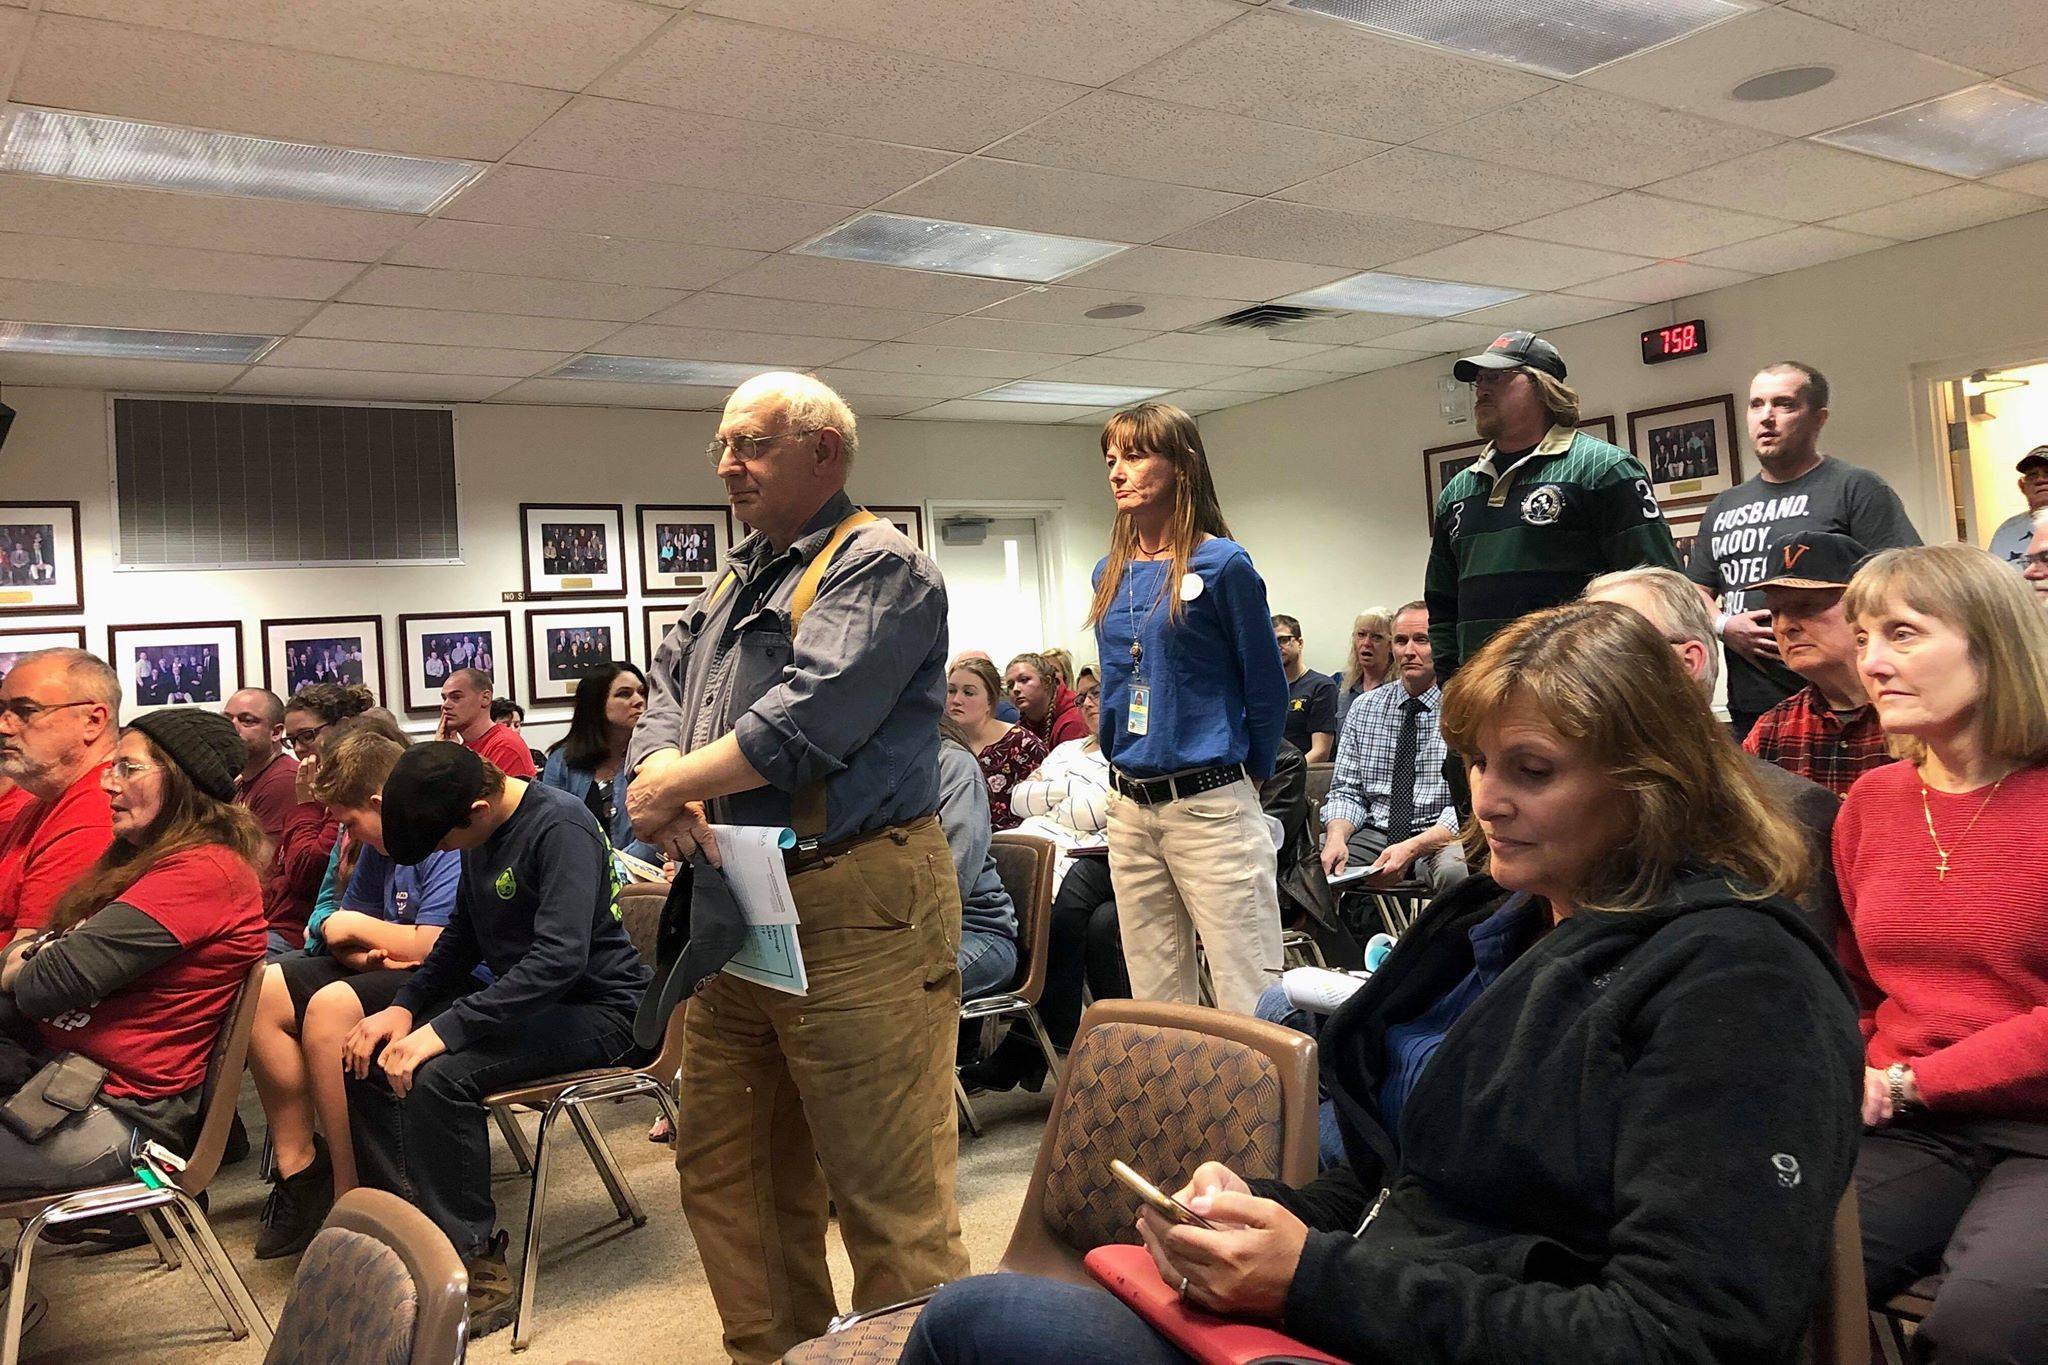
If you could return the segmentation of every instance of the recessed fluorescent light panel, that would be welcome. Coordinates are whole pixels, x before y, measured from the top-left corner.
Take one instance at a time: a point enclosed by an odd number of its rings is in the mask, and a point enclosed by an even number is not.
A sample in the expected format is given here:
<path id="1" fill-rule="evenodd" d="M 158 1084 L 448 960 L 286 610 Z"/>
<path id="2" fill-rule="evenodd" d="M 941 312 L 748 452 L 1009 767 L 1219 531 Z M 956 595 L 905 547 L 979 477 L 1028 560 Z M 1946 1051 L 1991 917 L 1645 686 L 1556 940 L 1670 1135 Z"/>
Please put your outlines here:
<path id="1" fill-rule="evenodd" d="M 1094 407 L 1117 407 L 1141 402 L 1167 391 L 1161 388 L 1153 388 L 1027 380 L 1009 383 L 974 395 L 976 399 L 1007 402 L 1074 405 Z"/>
<path id="2" fill-rule="evenodd" d="M 59 356 L 241 364 L 251 363 L 280 339 L 272 336 L 198 333 L 0 321 L 0 350 Z"/>
<path id="3" fill-rule="evenodd" d="M 699 361 L 624 355 L 586 354 L 575 357 L 543 376 L 550 378 L 709 385 L 737 385 L 758 375 L 772 372 L 779 368 L 773 365 Z"/>
<path id="4" fill-rule="evenodd" d="M 11 106 L 0 119 L 0 170 L 91 182 L 207 194 L 263 198 L 416 214 L 431 212 L 486 169 L 470 162 L 337 148 L 32 107 Z"/>
<path id="5" fill-rule="evenodd" d="M 1366 272 L 1285 297 L 1275 302 L 1308 307 L 1420 317 L 1441 318 L 1523 297 L 1527 292 L 1491 286 L 1448 282 L 1376 272 Z"/>
<path id="6" fill-rule="evenodd" d="M 2048 157 L 2048 102 L 1991 83 L 1944 96 L 1816 136 L 1817 141 L 1959 176 L 1979 177 Z"/>
<path id="7" fill-rule="evenodd" d="M 879 213 L 865 213 L 795 250 L 799 253 L 913 269 L 1034 282 L 1050 282 L 1128 249 L 1124 244 Z"/>
<path id="8" fill-rule="evenodd" d="M 1329 17 L 1471 57 L 1504 62 L 1557 78 L 1569 78 L 1672 41 L 1746 11 L 1732 0 L 1288 0 L 1283 8 Z"/>

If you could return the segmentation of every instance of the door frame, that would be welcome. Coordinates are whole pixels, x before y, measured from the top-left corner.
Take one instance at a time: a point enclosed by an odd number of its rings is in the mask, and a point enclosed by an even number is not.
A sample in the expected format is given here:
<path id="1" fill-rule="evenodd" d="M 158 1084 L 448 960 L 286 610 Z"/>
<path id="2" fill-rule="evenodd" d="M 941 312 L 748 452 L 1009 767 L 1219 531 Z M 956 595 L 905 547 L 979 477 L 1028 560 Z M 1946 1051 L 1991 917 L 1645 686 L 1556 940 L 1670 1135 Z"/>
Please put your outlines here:
<path id="1" fill-rule="evenodd" d="M 1032 520 L 1037 544 L 1042 638 L 1071 649 L 1063 622 L 1068 610 L 1064 520 L 1065 500 L 1001 499 L 952 499 L 931 499 L 924 503 L 930 553 L 939 562 L 940 524 L 947 516 L 986 515 L 999 520 Z"/>
<path id="2" fill-rule="evenodd" d="M 1977 370 L 1997 371 L 2048 364 L 2048 339 L 2035 343 L 1965 352 L 1935 360 L 1915 363 L 1909 368 L 1913 430 L 1923 505 L 1936 511 L 1945 542 L 1957 524 L 1958 505 L 1949 469 L 1949 449 L 1940 390 L 1949 383 L 1963 380 Z"/>

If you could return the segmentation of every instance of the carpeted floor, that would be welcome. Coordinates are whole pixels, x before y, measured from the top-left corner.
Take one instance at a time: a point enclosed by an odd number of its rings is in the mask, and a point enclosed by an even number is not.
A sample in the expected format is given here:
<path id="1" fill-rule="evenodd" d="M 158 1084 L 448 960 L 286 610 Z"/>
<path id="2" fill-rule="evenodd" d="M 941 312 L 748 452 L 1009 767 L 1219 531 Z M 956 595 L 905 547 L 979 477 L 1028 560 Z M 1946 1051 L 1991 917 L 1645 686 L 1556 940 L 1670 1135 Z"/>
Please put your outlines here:
<path id="1" fill-rule="evenodd" d="M 671 1148 L 644 1141 L 653 1108 L 645 1103 L 604 1106 L 600 1124 L 650 1218 L 639 1230 L 621 1226 L 587 1158 L 563 1124 L 564 1143 L 551 1167 L 537 1322 L 528 1351 L 512 1355 L 509 1328 L 471 1345 L 470 1360 L 551 1365 L 574 1360 L 658 1365 L 722 1361 L 719 1326 L 690 1233 L 680 1212 Z M 252 1340 L 232 1342 L 192 1270 L 164 1271 L 147 1249 L 94 1257 L 44 1244 L 34 1262 L 34 1284 L 49 1297 L 49 1315 L 24 1343 L 23 1361 L 47 1365 L 258 1365 L 263 1355 Z M 1010 1094 L 976 1099 L 984 1136 L 962 1138 L 959 1192 L 967 1248 L 976 1270 L 992 1267 L 1007 1243 L 1049 1108 L 1050 1088 L 1044 1094 Z M 288 1290 L 294 1261 L 257 1262 L 249 1254 L 264 1193 L 253 1158 L 221 1173 L 211 1193 L 213 1227 L 273 1324 Z M 494 1134 L 500 1223 L 513 1230 L 515 1264 L 527 1201 L 527 1184 Z M 843 1308 L 852 1277 L 834 1229 L 829 1250 Z M 241 1107 L 256 1142 L 262 1143 L 261 1112 L 249 1091 Z"/>

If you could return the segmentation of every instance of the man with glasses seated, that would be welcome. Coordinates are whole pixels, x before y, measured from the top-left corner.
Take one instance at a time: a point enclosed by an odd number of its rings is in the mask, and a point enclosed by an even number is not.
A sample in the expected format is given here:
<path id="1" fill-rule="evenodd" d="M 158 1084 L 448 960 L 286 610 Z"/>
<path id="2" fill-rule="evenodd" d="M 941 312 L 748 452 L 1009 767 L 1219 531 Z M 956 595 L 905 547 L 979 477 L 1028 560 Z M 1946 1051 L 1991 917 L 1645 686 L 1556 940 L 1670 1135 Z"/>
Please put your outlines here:
<path id="1" fill-rule="evenodd" d="M 263 878 L 264 907 L 269 929 L 267 960 L 276 961 L 303 946 L 305 930 L 335 839 L 335 823 L 319 803 L 304 799 L 296 790 L 299 761 L 284 752 L 287 738 L 287 703 L 267 689 L 247 688 L 232 695 L 223 709 L 246 749 L 245 765 L 235 781 L 235 802 L 254 814 L 273 850 Z"/>
<path id="2" fill-rule="evenodd" d="M 120 682 L 111 666 L 80 649 L 58 648 L 34 652 L 19 661 L 0 684 L 0 772 L 34 798 L 0 834 L 0 941 L 44 928 L 59 896 L 107 849 L 113 838 L 111 809 L 100 779 L 119 738 Z"/>

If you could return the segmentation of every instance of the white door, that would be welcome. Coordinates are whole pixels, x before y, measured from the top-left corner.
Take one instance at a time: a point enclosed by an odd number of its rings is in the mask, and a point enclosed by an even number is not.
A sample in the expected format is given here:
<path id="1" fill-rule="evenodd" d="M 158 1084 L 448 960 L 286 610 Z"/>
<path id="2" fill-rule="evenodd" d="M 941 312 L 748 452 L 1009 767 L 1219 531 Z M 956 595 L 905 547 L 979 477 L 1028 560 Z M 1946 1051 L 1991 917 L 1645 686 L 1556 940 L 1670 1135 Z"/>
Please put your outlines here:
<path id="1" fill-rule="evenodd" d="M 935 559 L 946 583 L 949 601 L 949 658 L 970 650 L 988 652 L 999 671 L 1017 653 L 1034 652 L 1048 644 L 1043 604 L 1042 572 L 1037 522 L 1028 516 L 991 520 L 980 544 L 947 544 L 943 520 L 933 538 Z"/>

